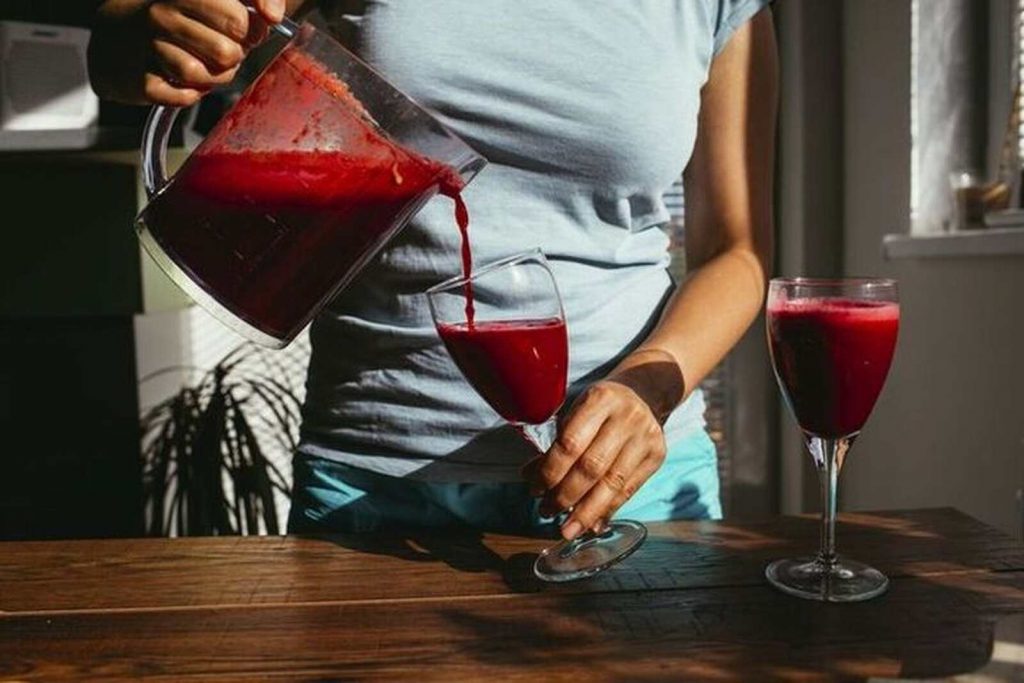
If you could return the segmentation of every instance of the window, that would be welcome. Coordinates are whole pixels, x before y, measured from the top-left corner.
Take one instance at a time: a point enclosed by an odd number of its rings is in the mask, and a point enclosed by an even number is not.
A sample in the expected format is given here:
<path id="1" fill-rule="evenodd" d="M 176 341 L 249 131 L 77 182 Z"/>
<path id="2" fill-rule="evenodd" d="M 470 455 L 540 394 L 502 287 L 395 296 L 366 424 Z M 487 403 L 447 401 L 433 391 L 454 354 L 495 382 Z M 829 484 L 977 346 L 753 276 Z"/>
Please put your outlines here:
<path id="1" fill-rule="evenodd" d="M 913 145 L 911 163 L 911 232 L 918 235 L 945 232 L 953 210 L 949 174 L 963 169 L 978 172 L 993 180 L 1003 168 L 1012 187 L 1017 181 L 1020 153 L 1024 151 L 1024 130 L 1012 115 L 1021 105 L 1016 86 L 1022 76 L 1019 56 L 1024 39 L 1021 29 L 1024 0 L 913 0 L 911 4 L 911 136 Z"/>

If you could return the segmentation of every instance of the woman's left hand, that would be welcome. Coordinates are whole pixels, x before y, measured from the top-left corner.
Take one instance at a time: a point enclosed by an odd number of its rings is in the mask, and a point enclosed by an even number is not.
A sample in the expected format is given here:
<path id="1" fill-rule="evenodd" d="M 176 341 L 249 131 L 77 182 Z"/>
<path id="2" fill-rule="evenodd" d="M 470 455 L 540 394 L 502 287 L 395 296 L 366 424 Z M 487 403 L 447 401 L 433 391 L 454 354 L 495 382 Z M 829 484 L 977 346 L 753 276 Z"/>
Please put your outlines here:
<path id="1" fill-rule="evenodd" d="M 665 438 L 657 412 L 663 417 L 671 408 L 662 411 L 651 398 L 667 393 L 662 389 L 651 391 L 651 381 L 663 385 L 667 377 L 675 375 L 672 406 L 682 394 L 682 383 L 677 364 L 661 359 L 652 362 L 645 358 L 643 364 L 631 364 L 587 388 L 574 403 L 561 424 L 555 444 L 544 454 L 529 462 L 524 468 L 524 475 L 537 495 L 544 493 L 540 511 L 547 517 L 572 508 L 562 527 L 562 536 L 571 540 L 586 530 L 600 530 L 606 522 L 660 467 L 666 456 Z M 670 366 L 674 372 L 664 373 L 665 366 Z"/>

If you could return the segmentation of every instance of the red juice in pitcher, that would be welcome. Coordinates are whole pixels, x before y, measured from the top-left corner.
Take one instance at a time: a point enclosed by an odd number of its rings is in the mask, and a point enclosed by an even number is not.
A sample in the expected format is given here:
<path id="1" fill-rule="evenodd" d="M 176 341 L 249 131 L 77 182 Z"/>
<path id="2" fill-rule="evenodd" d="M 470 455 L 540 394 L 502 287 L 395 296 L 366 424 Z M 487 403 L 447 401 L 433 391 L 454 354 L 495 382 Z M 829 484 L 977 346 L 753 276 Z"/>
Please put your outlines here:
<path id="1" fill-rule="evenodd" d="M 343 83 L 302 51 L 287 47 L 232 109 L 171 182 L 145 209 L 139 218 L 167 256 L 220 305 L 261 332 L 280 340 L 289 341 L 325 302 L 351 280 L 377 251 L 431 195 L 439 191 L 456 199 L 461 228 L 468 220 L 458 196 L 464 182 L 452 168 L 410 151 L 385 136 Z M 262 138 L 254 140 L 249 131 L 260 129 Z"/>

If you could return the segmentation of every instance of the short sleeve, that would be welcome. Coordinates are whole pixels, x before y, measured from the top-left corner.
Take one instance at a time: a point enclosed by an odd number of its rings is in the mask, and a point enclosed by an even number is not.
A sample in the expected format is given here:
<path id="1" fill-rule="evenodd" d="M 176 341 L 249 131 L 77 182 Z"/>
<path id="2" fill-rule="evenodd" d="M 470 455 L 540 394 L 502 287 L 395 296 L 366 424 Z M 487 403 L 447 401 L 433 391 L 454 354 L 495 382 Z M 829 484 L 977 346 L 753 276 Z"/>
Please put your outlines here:
<path id="1" fill-rule="evenodd" d="M 735 31 L 761 10 L 771 4 L 773 0 L 714 0 L 717 4 L 717 18 L 714 35 L 714 54 L 717 55 L 725 46 Z"/>

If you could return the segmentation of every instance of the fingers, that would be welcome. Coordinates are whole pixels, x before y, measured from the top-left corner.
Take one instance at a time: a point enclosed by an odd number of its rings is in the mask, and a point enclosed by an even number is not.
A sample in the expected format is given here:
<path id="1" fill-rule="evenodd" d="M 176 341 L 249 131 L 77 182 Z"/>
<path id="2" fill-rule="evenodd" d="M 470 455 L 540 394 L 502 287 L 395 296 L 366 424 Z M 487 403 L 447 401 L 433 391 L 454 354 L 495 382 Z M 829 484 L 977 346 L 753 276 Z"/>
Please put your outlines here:
<path id="1" fill-rule="evenodd" d="M 252 13 L 241 0 L 146 0 L 145 2 L 105 3 L 98 13 L 89 45 L 89 67 L 91 82 L 102 97 L 139 104 L 148 103 L 183 106 L 194 103 L 203 92 L 230 80 L 248 50 L 266 37 L 269 22 L 281 21 L 285 7 L 284 0 L 252 0 L 257 11 Z"/>
<path id="2" fill-rule="evenodd" d="M 248 17 L 244 17 L 244 23 L 230 18 L 213 19 L 206 15 L 201 21 L 189 15 L 178 4 L 154 3 L 149 6 L 148 15 L 150 26 L 158 38 L 182 48 L 204 63 L 212 73 L 220 73 L 237 67 L 244 57 L 244 49 L 241 43 L 249 33 Z M 238 3 L 233 0 L 210 0 L 209 4 L 200 3 L 195 6 L 215 5 L 219 7 Z M 209 21 L 231 31 L 231 35 L 220 32 L 203 21 Z M 191 8 L 198 0 L 189 0 L 181 3 Z M 214 10 L 206 8 L 208 14 Z"/>
<path id="3" fill-rule="evenodd" d="M 237 71 L 237 67 L 224 71 L 212 73 L 207 65 L 187 51 L 173 44 L 163 40 L 156 40 L 153 45 L 157 63 L 166 79 L 179 87 L 184 87 L 202 91 L 206 91 L 215 86 L 230 82 Z"/>
<path id="4" fill-rule="evenodd" d="M 193 105 L 201 98 L 204 92 L 191 88 L 184 88 L 173 85 L 160 75 L 152 73 L 147 73 L 144 78 L 143 89 L 143 96 L 147 102 L 169 106 L 186 107 Z"/>
<path id="5" fill-rule="evenodd" d="M 270 25 L 274 22 L 269 22 L 259 16 L 251 16 L 249 22 L 249 32 L 243 42 L 247 49 L 258 45 L 267 38 L 270 30 Z"/>
<path id="6" fill-rule="evenodd" d="M 598 479 L 575 506 L 572 513 L 562 526 L 562 535 L 571 540 L 587 529 L 595 529 L 611 516 L 613 503 L 620 498 L 625 500 L 632 496 L 661 463 L 649 463 L 647 443 L 640 439 L 632 439 L 623 449 L 613 464 L 600 479 Z M 647 474 L 641 478 L 642 472 Z"/>
<path id="7" fill-rule="evenodd" d="M 622 449 L 630 435 L 627 431 L 618 428 L 616 421 L 606 420 L 590 442 L 557 484 L 548 491 L 541 506 L 541 511 L 549 516 L 573 506 L 606 476 L 617 478 L 621 476 L 624 483 L 627 473 L 623 473 L 617 469 L 623 456 Z"/>
<path id="8" fill-rule="evenodd" d="M 245 47 L 254 43 L 265 34 L 267 24 L 260 18 L 250 19 L 250 13 L 239 0 L 174 0 L 148 4 L 145 16 L 153 36 L 151 44 L 151 70 L 143 76 L 143 97 L 153 103 L 174 106 L 191 106 L 210 88 L 231 82 L 245 54 Z"/>
<path id="9" fill-rule="evenodd" d="M 545 455 L 530 462 L 524 470 L 533 490 L 548 490 L 541 505 L 541 513 L 549 517 L 563 510 L 572 510 L 562 527 L 563 537 L 573 539 L 585 530 L 598 528 L 645 483 L 664 461 L 666 451 L 663 430 L 648 405 L 631 390 L 615 383 L 598 383 L 589 388 L 573 408 L 563 425 L 556 443 Z"/>
<path id="10" fill-rule="evenodd" d="M 251 14 L 242 3 L 237 0 L 173 0 L 169 5 L 177 9 L 180 13 L 221 34 L 239 43 L 243 42 L 249 33 L 249 25 Z"/>
<path id="11" fill-rule="evenodd" d="M 267 36 L 269 25 L 280 22 L 284 16 L 284 1 L 274 2 L 268 0 L 250 5 L 258 11 L 254 15 L 247 7 L 237 0 L 175 0 L 175 5 L 181 13 L 247 47 L 255 46 Z M 272 10 L 272 6 L 278 6 L 276 10 Z M 268 8 L 261 11 L 260 7 Z"/>
<path id="12" fill-rule="evenodd" d="M 560 427 L 558 437 L 548 452 L 530 464 L 524 472 L 533 488 L 542 491 L 552 489 L 557 486 L 586 450 L 608 417 L 609 409 L 604 391 L 596 385 L 582 395 L 574 405 Z"/>
<path id="13" fill-rule="evenodd" d="M 262 18 L 269 23 L 273 24 L 279 22 L 283 19 L 286 8 L 286 4 L 285 0 L 254 0 L 251 5 L 256 8 Z"/>
<path id="14" fill-rule="evenodd" d="M 574 515 L 566 521 L 566 526 L 573 521 L 579 521 L 581 529 L 599 532 L 618 511 L 654 474 L 664 462 L 664 454 L 659 457 L 654 453 L 654 457 L 645 457 L 627 479 L 625 483 L 609 503 L 605 505 L 605 500 L 597 499 L 590 501 L 588 496 L 574 511 Z"/>

